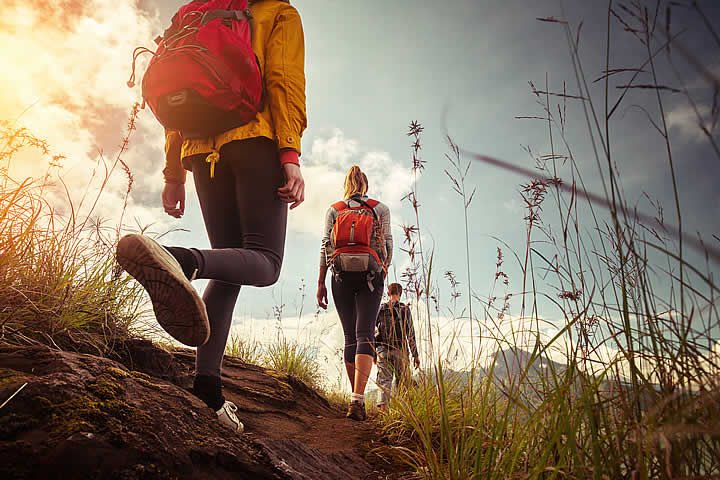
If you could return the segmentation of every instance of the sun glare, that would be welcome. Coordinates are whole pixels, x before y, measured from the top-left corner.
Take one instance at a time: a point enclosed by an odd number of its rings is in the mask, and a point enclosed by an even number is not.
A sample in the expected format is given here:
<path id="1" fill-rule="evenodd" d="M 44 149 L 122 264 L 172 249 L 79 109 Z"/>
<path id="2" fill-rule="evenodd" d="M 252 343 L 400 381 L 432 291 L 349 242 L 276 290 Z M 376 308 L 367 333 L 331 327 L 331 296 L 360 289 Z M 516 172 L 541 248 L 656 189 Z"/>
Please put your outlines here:
<path id="1" fill-rule="evenodd" d="M 68 156 L 68 162 L 85 162 L 97 152 L 96 143 L 98 137 L 121 131 L 125 123 L 107 123 L 106 112 L 116 110 L 129 111 L 139 95 L 139 89 L 131 90 L 124 86 L 129 73 L 132 48 L 139 44 L 148 44 L 160 28 L 155 19 L 139 9 L 134 1 L 124 0 L 110 4 L 100 0 L 89 0 L 81 9 L 76 2 L 62 2 L 55 6 L 52 16 L 48 17 L 42 6 L 32 2 L 11 2 L 11 6 L 4 8 L 0 26 L 0 54 L 6 67 L 0 77 L 0 119 L 26 127 L 49 142 L 58 152 Z"/>

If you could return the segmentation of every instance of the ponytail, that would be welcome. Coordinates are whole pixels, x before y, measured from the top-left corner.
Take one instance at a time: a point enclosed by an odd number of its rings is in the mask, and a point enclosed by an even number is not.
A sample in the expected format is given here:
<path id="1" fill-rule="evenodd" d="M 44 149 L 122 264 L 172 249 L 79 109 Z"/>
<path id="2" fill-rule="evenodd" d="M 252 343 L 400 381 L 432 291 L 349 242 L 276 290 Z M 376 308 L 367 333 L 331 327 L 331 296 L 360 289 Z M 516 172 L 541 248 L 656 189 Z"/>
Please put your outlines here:
<path id="1" fill-rule="evenodd" d="M 344 198 L 347 199 L 357 195 L 363 195 L 367 193 L 368 189 L 368 180 L 366 175 L 360 169 L 357 165 L 351 167 L 346 176 L 344 184 Z"/>

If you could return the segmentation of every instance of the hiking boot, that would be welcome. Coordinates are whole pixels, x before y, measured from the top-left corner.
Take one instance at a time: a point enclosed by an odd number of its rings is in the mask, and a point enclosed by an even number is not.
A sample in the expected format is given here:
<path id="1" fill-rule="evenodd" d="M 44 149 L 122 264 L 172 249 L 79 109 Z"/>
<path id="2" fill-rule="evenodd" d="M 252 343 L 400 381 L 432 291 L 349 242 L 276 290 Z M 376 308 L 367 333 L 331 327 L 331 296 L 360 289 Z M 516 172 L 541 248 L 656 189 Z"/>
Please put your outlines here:
<path id="1" fill-rule="evenodd" d="M 233 430 L 238 434 L 243 433 L 244 429 L 244 425 L 240 421 L 236 415 L 237 408 L 235 404 L 229 401 L 225 401 L 222 407 L 216 413 L 221 424 L 225 425 Z"/>
<path id="2" fill-rule="evenodd" d="M 134 234 L 124 236 L 117 244 L 116 256 L 118 263 L 143 286 L 150 296 L 157 321 L 167 333 L 180 342 L 189 346 L 201 346 L 209 339 L 210 329 L 205 304 L 190 283 L 178 261 L 165 249 L 155 241 L 145 236 Z"/>
<path id="3" fill-rule="evenodd" d="M 365 421 L 366 417 L 365 405 L 357 401 L 350 402 L 346 416 L 348 418 L 359 421 Z"/>

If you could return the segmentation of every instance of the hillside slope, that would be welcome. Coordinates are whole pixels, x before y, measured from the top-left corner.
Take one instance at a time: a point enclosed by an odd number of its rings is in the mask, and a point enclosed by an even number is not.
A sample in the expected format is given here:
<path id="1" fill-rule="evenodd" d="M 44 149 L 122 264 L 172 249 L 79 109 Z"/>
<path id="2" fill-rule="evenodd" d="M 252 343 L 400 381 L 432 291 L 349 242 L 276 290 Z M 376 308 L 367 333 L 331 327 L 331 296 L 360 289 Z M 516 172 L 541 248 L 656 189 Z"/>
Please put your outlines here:
<path id="1" fill-rule="evenodd" d="M 0 479 L 42 478 L 47 479 L 211 479 L 364 479 L 395 478 L 366 462 L 362 455 L 378 443 L 373 423 L 360 423 L 344 418 L 343 412 L 333 407 L 321 396 L 294 378 L 232 359 L 226 359 L 223 379 L 226 397 L 238 406 L 238 414 L 247 427 L 244 435 L 237 435 L 223 427 L 213 418 L 214 414 L 189 392 L 194 354 L 187 349 L 169 353 L 145 341 L 129 341 L 116 350 L 122 353 L 116 361 L 86 354 L 62 352 L 44 347 L 0 347 L 0 402 L 17 393 L 0 411 Z"/>

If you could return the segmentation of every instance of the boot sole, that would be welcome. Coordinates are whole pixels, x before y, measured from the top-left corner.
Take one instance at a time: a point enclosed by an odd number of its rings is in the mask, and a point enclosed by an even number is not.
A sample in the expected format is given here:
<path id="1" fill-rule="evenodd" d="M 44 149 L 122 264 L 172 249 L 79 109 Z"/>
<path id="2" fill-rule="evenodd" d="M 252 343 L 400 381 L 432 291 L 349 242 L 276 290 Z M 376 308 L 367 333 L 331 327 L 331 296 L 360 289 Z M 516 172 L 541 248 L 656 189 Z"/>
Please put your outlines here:
<path id="1" fill-rule="evenodd" d="M 180 276 L 168 261 L 170 254 L 154 241 L 140 235 L 132 235 L 124 236 L 117 244 L 116 259 L 123 269 L 140 283 L 149 294 L 157 321 L 166 332 L 178 341 L 186 345 L 195 347 L 205 344 L 211 334 L 205 304 L 181 271 Z"/>
<path id="2" fill-rule="evenodd" d="M 348 418 L 357 421 L 365 421 L 367 416 L 365 411 L 359 412 L 357 412 L 350 410 L 346 413 L 346 418 Z"/>

